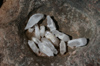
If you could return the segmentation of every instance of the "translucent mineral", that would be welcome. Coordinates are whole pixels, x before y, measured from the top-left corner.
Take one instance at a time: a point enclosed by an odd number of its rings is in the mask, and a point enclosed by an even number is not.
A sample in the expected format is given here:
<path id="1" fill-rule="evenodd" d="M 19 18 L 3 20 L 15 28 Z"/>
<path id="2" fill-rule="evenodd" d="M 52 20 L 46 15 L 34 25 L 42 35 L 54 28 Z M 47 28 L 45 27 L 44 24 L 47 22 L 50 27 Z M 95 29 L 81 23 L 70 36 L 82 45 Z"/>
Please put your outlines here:
<path id="1" fill-rule="evenodd" d="M 28 28 L 28 32 L 31 33 L 34 31 L 34 28 Z"/>
<path id="2" fill-rule="evenodd" d="M 40 51 L 41 52 L 45 54 L 50 57 L 50 56 L 54 56 L 54 55 L 50 48 L 46 46 L 45 45 L 45 44 L 41 42 L 41 43 L 38 44 Z"/>
<path id="3" fill-rule="evenodd" d="M 32 40 L 37 44 L 41 43 L 42 42 L 38 39 L 34 37 L 32 37 Z"/>
<path id="4" fill-rule="evenodd" d="M 48 47 L 49 47 L 54 54 L 57 54 L 58 52 L 52 43 L 46 38 L 42 38 L 41 41 Z"/>
<path id="5" fill-rule="evenodd" d="M 59 40 L 59 39 L 54 36 L 51 32 L 47 31 L 46 30 L 45 37 L 50 40 L 51 40 L 52 43 L 56 46 L 58 46 Z"/>
<path id="6" fill-rule="evenodd" d="M 35 43 L 31 40 L 28 40 L 28 44 L 30 48 L 31 48 L 34 53 L 39 54 L 39 50 Z"/>
<path id="7" fill-rule="evenodd" d="M 40 26 L 40 36 L 43 37 L 44 37 L 45 33 L 45 26 Z"/>
<path id="8" fill-rule="evenodd" d="M 35 25 L 35 37 L 39 39 L 40 39 L 40 33 L 39 26 L 37 25 Z"/>
<path id="9" fill-rule="evenodd" d="M 53 30 L 52 32 L 55 36 L 64 41 L 69 41 L 70 40 L 69 36 L 63 33 L 58 31 L 59 30 Z"/>
<path id="10" fill-rule="evenodd" d="M 87 44 L 87 39 L 85 38 L 78 38 L 80 39 L 75 39 L 68 41 L 68 46 L 73 49 L 74 47 L 78 47 L 83 46 Z"/>
<path id="11" fill-rule="evenodd" d="M 56 30 L 56 27 L 54 22 L 50 16 L 48 14 L 47 19 L 47 27 L 51 30 L 49 31 Z"/>
<path id="12" fill-rule="evenodd" d="M 66 43 L 63 41 L 61 41 L 60 44 L 60 54 L 63 55 L 66 51 Z"/>
<path id="13" fill-rule="evenodd" d="M 27 26 L 26 24 L 25 30 L 26 30 L 38 23 L 40 20 L 44 18 L 44 15 L 39 13 L 32 15 L 28 21 Z"/>

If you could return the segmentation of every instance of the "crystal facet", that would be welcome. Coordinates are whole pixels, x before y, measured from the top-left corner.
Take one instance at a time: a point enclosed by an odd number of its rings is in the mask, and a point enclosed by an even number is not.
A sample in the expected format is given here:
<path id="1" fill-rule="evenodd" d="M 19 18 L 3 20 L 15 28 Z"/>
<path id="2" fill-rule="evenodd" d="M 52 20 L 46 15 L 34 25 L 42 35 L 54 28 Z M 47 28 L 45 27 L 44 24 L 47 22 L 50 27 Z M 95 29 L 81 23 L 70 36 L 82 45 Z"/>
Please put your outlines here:
<path id="1" fill-rule="evenodd" d="M 48 47 L 52 50 L 54 54 L 57 54 L 58 52 L 52 43 L 46 38 L 42 38 L 41 41 Z"/>
<path id="2" fill-rule="evenodd" d="M 51 32 L 47 31 L 46 30 L 45 37 L 51 40 L 55 46 L 58 46 L 59 40 L 59 39 L 54 36 Z"/>
<path id="3" fill-rule="evenodd" d="M 72 48 L 73 50 L 74 47 L 78 47 L 83 46 L 87 44 L 87 39 L 85 38 L 78 38 L 80 39 L 75 39 L 68 41 L 68 46 Z"/>
<path id="4" fill-rule="evenodd" d="M 56 30 L 53 30 L 52 32 L 55 36 L 64 41 L 69 41 L 70 40 L 69 36 L 63 33 Z"/>
<path id="5" fill-rule="evenodd" d="M 39 39 L 40 39 L 40 31 L 38 25 L 35 25 L 35 37 Z"/>
<path id="6" fill-rule="evenodd" d="M 60 44 L 60 54 L 63 55 L 66 51 L 66 45 L 64 41 L 61 41 Z"/>
<path id="7" fill-rule="evenodd" d="M 39 54 L 39 50 L 35 43 L 31 40 L 28 40 L 28 44 L 30 48 L 31 48 L 34 53 Z"/>
<path id="8" fill-rule="evenodd" d="M 56 30 L 56 26 L 55 26 L 54 22 L 48 14 L 47 19 L 47 27 L 51 30 L 49 31 Z"/>
<path id="9" fill-rule="evenodd" d="M 40 26 L 40 36 L 43 37 L 44 37 L 45 33 L 45 26 Z"/>
<path id="10" fill-rule="evenodd" d="M 39 13 L 32 15 L 28 21 L 27 26 L 26 24 L 25 30 L 26 30 L 38 23 L 42 18 L 43 20 L 44 15 Z"/>

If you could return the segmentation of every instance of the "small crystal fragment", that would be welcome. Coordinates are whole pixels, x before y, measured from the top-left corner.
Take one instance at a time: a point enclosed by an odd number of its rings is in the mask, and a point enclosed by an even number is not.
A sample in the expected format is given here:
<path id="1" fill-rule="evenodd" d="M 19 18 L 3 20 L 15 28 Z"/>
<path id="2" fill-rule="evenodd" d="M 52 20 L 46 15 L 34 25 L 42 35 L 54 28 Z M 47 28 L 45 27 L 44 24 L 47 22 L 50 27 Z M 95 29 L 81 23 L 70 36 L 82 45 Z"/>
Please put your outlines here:
<path id="1" fill-rule="evenodd" d="M 35 25 L 35 37 L 39 39 L 40 39 L 40 31 L 38 25 Z"/>
<path id="2" fill-rule="evenodd" d="M 59 40 L 59 39 L 54 36 L 51 32 L 47 31 L 46 30 L 45 37 L 51 40 L 55 46 L 58 46 Z"/>
<path id="3" fill-rule="evenodd" d="M 56 30 L 53 30 L 52 32 L 55 36 L 64 41 L 69 41 L 70 40 L 69 36 L 63 33 Z"/>
<path id="4" fill-rule="evenodd" d="M 73 50 L 74 47 L 78 47 L 83 46 L 87 44 L 87 39 L 85 38 L 78 38 L 80 39 L 75 39 L 68 41 L 68 46 L 72 48 Z"/>
<path id="5" fill-rule="evenodd" d="M 54 22 L 48 14 L 47 19 L 47 27 L 51 30 L 49 31 L 56 30 L 56 26 L 55 26 Z"/>
<path id="6" fill-rule="evenodd" d="M 37 44 L 41 43 L 42 42 L 38 39 L 34 37 L 32 37 L 32 40 Z"/>
<path id="7" fill-rule="evenodd" d="M 29 28 L 28 31 L 30 33 L 32 33 L 34 30 L 34 28 Z"/>
<path id="8" fill-rule="evenodd" d="M 58 52 L 52 43 L 46 38 L 42 38 L 41 40 L 45 45 L 51 49 L 51 52 L 52 50 L 54 54 L 57 54 Z"/>
<path id="9" fill-rule="evenodd" d="M 44 15 L 39 13 L 32 15 L 28 21 L 27 26 L 26 24 L 25 30 L 26 30 L 38 23 L 42 18 L 43 20 Z"/>
<path id="10" fill-rule="evenodd" d="M 66 45 L 64 41 L 61 41 L 60 44 L 60 54 L 63 55 L 66 51 Z"/>
<path id="11" fill-rule="evenodd" d="M 44 37 L 45 33 L 45 26 L 40 26 L 40 36 L 43 37 Z"/>
<path id="12" fill-rule="evenodd" d="M 38 44 L 40 51 L 41 52 L 45 54 L 50 57 L 50 56 L 54 56 L 54 55 L 50 48 L 44 45 L 45 44 L 41 42 L 41 43 Z"/>
<path id="13" fill-rule="evenodd" d="M 31 48 L 34 53 L 39 54 L 39 49 L 38 48 L 33 41 L 29 40 L 28 39 L 28 44 L 30 48 Z"/>

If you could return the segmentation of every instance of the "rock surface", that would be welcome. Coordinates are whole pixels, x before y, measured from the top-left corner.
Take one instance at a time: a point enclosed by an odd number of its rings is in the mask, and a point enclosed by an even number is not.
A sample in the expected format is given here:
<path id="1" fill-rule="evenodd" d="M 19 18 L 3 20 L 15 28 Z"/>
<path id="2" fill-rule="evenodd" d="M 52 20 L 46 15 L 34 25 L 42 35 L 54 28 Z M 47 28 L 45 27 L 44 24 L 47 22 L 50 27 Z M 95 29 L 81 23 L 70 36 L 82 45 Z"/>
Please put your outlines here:
<path id="1" fill-rule="evenodd" d="M 99 0 L 59 0 L 6 0 L 3 4 L 0 9 L 0 66 L 40 66 L 100 66 L 100 26 L 100 7 Z M 59 27 L 56 28 L 67 34 L 72 36 L 74 38 L 84 37 L 89 38 L 89 42 L 87 46 L 80 48 L 79 48 L 72 52 L 71 52 L 69 48 L 69 53 L 65 56 L 61 57 L 63 56 L 49 57 L 51 58 L 45 57 L 39 57 L 33 54 L 33 53 L 27 44 L 27 40 L 25 37 L 24 29 L 29 17 L 35 13 L 43 13 L 55 17 L 54 19 L 56 23 Z M 45 22 L 41 23 L 45 25 L 47 23 Z"/>

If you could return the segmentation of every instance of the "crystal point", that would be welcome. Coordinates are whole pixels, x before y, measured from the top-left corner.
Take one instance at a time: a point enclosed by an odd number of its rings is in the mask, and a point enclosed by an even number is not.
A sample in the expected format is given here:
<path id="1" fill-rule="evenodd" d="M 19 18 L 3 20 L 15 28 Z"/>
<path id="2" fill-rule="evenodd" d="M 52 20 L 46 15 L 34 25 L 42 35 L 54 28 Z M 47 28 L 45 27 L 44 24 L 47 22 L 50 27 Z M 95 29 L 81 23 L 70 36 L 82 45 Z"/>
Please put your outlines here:
<path id="1" fill-rule="evenodd" d="M 66 51 L 66 45 L 64 41 L 61 41 L 60 44 L 60 54 L 63 55 Z"/>

